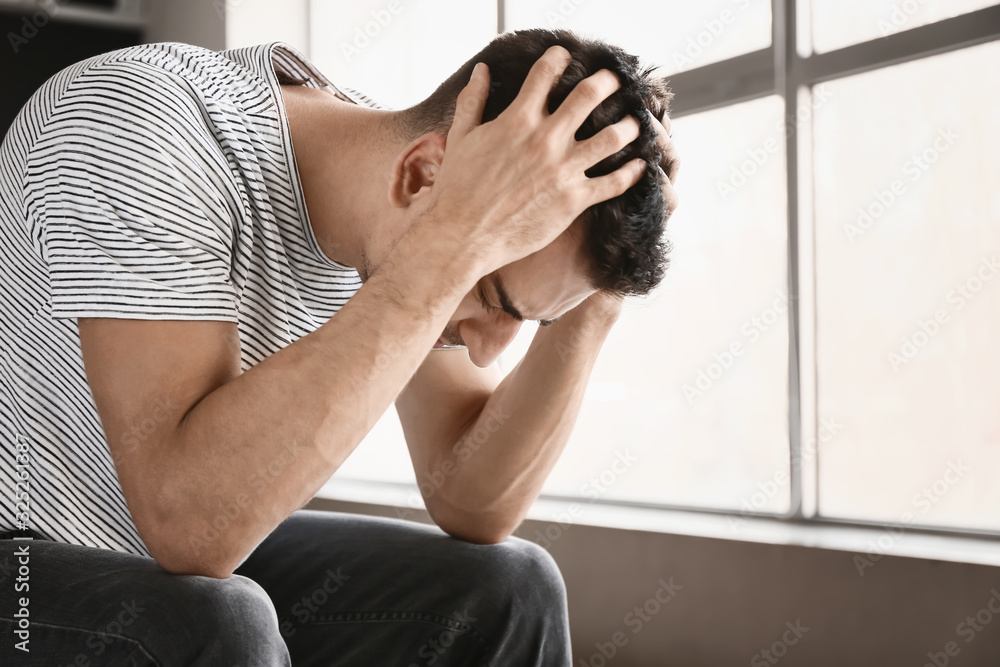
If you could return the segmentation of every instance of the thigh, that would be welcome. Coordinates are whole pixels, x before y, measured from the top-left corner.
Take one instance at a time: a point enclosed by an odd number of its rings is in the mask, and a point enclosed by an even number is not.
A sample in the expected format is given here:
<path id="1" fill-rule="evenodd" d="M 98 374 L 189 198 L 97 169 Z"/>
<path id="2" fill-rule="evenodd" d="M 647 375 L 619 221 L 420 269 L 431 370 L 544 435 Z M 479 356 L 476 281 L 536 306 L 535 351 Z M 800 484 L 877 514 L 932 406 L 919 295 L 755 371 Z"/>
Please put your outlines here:
<path id="1" fill-rule="evenodd" d="M 231 649 L 242 644 L 240 623 L 252 627 L 260 646 L 267 645 L 268 613 L 273 630 L 270 648 L 262 649 L 265 654 L 288 656 L 277 632 L 276 618 L 266 594 L 253 582 L 237 576 L 226 580 L 167 573 L 150 557 L 42 540 L 0 540 L 0 601 L 0 633 L 4 638 L 0 650 L 0 665 L 73 665 L 81 667 L 101 665 L 201 665 L 209 654 L 234 656 L 225 666 L 250 664 Z M 28 653 L 16 646 L 26 638 Z"/>
<path id="2" fill-rule="evenodd" d="M 256 581 L 269 593 L 277 611 L 281 631 L 295 665 L 398 665 L 402 666 L 507 664 L 538 665 L 568 664 L 568 637 L 562 580 L 549 555 L 535 545 L 513 538 L 500 545 L 477 545 L 455 540 L 436 527 L 396 520 L 328 512 L 299 510 L 281 524 L 236 571 Z"/>

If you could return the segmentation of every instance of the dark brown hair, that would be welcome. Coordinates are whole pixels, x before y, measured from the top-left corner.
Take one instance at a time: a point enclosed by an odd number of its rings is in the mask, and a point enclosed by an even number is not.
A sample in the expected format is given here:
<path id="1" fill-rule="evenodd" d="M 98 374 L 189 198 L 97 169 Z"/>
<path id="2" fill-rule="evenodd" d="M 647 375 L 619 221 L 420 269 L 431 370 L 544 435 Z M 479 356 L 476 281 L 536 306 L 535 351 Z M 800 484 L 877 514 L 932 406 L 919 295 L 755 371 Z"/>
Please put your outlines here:
<path id="1" fill-rule="evenodd" d="M 457 96 L 469 81 L 474 64 L 484 61 L 490 68 L 491 86 L 482 121 L 492 121 L 514 100 L 533 63 L 553 44 L 567 48 L 573 60 L 547 99 L 550 113 L 554 111 L 579 81 L 603 68 L 617 74 L 623 86 L 595 109 L 576 134 L 577 141 L 588 138 L 629 114 L 640 122 L 640 136 L 627 147 L 587 170 L 588 177 L 608 174 L 635 157 L 644 159 L 648 166 L 641 180 L 623 195 L 590 207 L 582 217 L 591 263 L 590 278 L 596 289 L 621 295 L 645 295 L 659 284 L 667 267 L 670 243 L 663 237 L 668 214 L 663 194 L 663 172 L 671 173 L 672 166 L 656 143 L 656 133 L 649 114 L 662 121 L 672 96 L 662 78 L 652 77 L 653 68 L 641 68 L 638 58 L 600 40 L 582 38 L 569 31 L 536 29 L 501 34 L 460 68 L 422 102 L 402 113 L 402 126 L 412 138 L 431 132 L 447 134 L 453 119 Z"/>

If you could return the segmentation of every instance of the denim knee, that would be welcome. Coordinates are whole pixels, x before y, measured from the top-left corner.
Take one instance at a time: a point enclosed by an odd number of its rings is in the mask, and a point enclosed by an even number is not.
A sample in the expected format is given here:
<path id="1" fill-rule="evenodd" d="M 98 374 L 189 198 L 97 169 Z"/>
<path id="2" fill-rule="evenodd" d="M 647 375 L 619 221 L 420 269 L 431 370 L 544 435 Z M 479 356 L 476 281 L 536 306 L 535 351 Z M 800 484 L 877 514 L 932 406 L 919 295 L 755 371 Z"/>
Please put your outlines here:
<path id="1" fill-rule="evenodd" d="M 546 550 L 531 542 L 512 537 L 502 543 L 478 548 L 486 550 L 479 554 L 486 561 L 479 563 L 476 585 L 481 610 L 492 610 L 479 617 L 478 628 L 489 641 L 490 664 L 516 664 L 522 667 L 546 667 L 569 664 L 569 625 L 565 583 L 555 561 Z"/>
<path id="2" fill-rule="evenodd" d="M 186 604 L 176 609 L 187 618 L 187 623 L 198 659 L 194 664 L 233 667 L 290 665 L 287 648 L 280 634 L 275 609 L 265 590 L 251 579 L 237 575 L 233 575 L 226 579 L 215 579 L 207 577 L 184 577 L 182 597 L 186 597 Z"/>
<path id="3" fill-rule="evenodd" d="M 522 615 L 538 618 L 547 616 L 560 621 L 566 614 L 567 605 L 565 583 L 557 564 L 547 551 L 533 542 L 511 537 L 503 543 L 491 546 L 491 568 L 495 576 L 484 577 L 484 585 L 491 589 L 488 593 L 506 601 Z"/>

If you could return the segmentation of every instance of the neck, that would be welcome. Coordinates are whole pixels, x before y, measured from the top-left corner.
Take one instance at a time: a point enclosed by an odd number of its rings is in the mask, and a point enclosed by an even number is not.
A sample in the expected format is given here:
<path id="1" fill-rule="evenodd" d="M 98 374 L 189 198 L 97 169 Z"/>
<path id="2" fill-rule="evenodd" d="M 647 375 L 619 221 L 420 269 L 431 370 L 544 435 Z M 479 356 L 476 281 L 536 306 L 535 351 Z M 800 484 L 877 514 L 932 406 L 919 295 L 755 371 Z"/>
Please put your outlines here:
<path id="1" fill-rule="evenodd" d="M 366 280 L 372 262 L 376 262 L 393 244 L 393 210 L 389 203 L 388 190 L 395 157 L 405 144 L 396 129 L 399 112 L 370 109 L 338 99 L 331 93 L 303 86 L 282 86 L 282 92 L 310 223 L 321 250 L 332 260 L 357 269 L 362 278 Z"/>

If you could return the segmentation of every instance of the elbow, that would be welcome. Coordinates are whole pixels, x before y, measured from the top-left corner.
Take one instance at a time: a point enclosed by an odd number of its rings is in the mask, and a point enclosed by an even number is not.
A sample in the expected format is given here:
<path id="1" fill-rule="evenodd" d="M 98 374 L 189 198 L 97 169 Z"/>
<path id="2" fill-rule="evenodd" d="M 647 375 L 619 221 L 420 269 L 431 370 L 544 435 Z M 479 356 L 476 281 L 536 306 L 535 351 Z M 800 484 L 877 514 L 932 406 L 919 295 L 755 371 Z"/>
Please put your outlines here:
<path id="1" fill-rule="evenodd" d="M 194 575 L 220 579 L 225 579 L 231 576 L 235 569 L 222 562 L 203 558 L 190 558 L 187 554 L 165 551 L 152 554 L 154 559 L 166 572 L 176 575 Z"/>
<path id="2" fill-rule="evenodd" d="M 513 533 L 520 523 L 520 518 L 489 512 L 471 512 L 429 503 L 427 509 L 433 521 L 446 533 L 453 538 L 474 544 L 483 545 L 499 544 L 507 540 Z"/>
<path id="3" fill-rule="evenodd" d="M 154 561 L 170 574 L 183 575 L 195 575 L 221 579 L 225 579 L 232 575 L 240 561 L 228 553 L 221 533 L 214 533 L 214 539 L 210 540 L 190 530 L 184 524 L 170 523 L 160 523 L 156 528 L 139 531 Z"/>
<path id="4" fill-rule="evenodd" d="M 469 530 L 463 528 L 453 529 L 444 526 L 440 526 L 448 535 L 455 539 L 478 545 L 493 545 L 502 543 L 509 537 L 511 533 L 500 531 Z"/>

